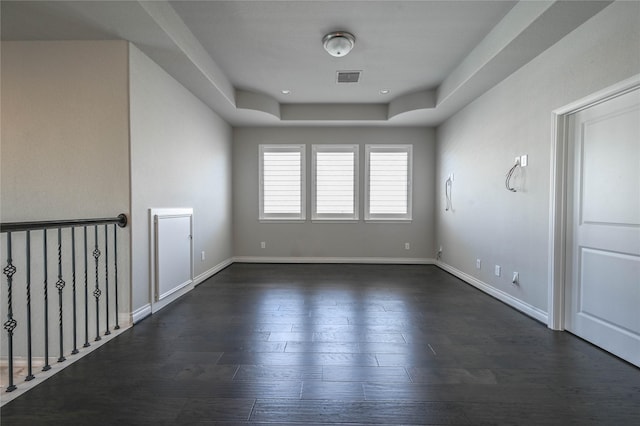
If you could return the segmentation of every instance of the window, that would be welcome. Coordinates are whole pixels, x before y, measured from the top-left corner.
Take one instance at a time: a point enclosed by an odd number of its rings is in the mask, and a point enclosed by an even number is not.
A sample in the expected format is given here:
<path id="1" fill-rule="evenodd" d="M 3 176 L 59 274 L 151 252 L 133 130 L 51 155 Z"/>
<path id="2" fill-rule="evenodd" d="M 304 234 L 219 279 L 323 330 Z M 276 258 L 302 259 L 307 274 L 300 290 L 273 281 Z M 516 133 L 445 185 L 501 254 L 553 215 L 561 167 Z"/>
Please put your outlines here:
<path id="1" fill-rule="evenodd" d="M 259 200 L 260 209 L 259 216 L 260 220 L 305 220 L 305 145 L 260 145 L 259 166 L 260 189 Z"/>
<path id="2" fill-rule="evenodd" d="M 359 145 L 313 145 L 312 152 L 312 220 L 358 220 L 358 171 Z"/>
<path id="3" fill-rule="evenodd" d="M 411 220 L 412 216 L 412 145 L 366 145 L 365 150 L 366 159 L 365 168 L 366 191 L 365 202 L 365 220 Z"/>

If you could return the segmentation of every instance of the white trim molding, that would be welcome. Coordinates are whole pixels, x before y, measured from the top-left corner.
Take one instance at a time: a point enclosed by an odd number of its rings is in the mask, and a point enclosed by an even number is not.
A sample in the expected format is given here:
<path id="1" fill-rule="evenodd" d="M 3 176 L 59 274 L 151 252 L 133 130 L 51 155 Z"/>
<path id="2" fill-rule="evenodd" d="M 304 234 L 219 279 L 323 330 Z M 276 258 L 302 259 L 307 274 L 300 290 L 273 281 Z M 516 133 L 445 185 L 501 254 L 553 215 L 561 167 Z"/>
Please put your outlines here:
<path id="1" fill-rule="evenodd" d="M 149 303 L 145 305 L 144 305 L 133 312 L 131 314 L 131 320 L 134 325 L 141 321 L 152 314 L 151 304 Z"/>
<path id="2" fill-rule="evenodd" d="M 194 274 L 193 251 L 194 253 L 193 231 L 194 227 L 193 208 L 149 208 L 150 241 L 150 261 L 151 259 L 150 272 L 151 306 L 152 312 L 156 312 L 164 307 L 173 300 L 177 299 L 187 292 L 194 288 L 193 280 Z M 160 253 L 160 247 L 158 243 L 160 225 L 160 221 L 178 218 L 189 218 L 189 277 L 182 283 L 176 284 L 173 288 L 161 293 L 160 272 L 160 267 L 159 263 Z"/>
<path id="3" fill-rule="evenodd" d="M 234 263 L 234 258 L 229 258 L 221 262 L 212 268 L 202 273 L 195 277 L 193 281 L 195 286 L 199 285 L 207 279 L 211 277 L 227 267 Z"/>
<path id="4" fill-rule="evenodd" d="M 364 175 L 364 218 L 365 222 L 379 221 L 382 222 L 392 221 L 397 222 L 409 222 L 412 220 L 413 198 L 413 144 L 407 144 L 389 145 L 381 144 L 365 144 Z M 371 158 L 374 154 L 386 153 L 384 163 L 388 162 L 386 156 L 397 154 L 406 154 L 407 158 L 406 167 L 406 198 L 405 213 L 383 213 L 379 212 L 375 213 L 371 213 L 371 189 L 372 185 L 371 176 L 372 169 Z M 382 168 L 386 172 L 399 171 L 401 168 L 394 170 L 394 167 L 387 164 L 383 164 Z"/>
<path id="5" fill-rule="evenodd" d="M 172 292 L 171 297 L 167 297 L 154 303 L 151 305 L 152 309 L 152 313 L 155 313 L 174 302 L 195 288 L 194 280 L 189 282 L 189 283 Z"/>
<path id="6" fill-rule="evenodd" d="M 554 330 L 564 330 L 564 318 L 565 278 L 567 270 L 566 255 L 567 231 L 566 227 L 567 217 L 567 168 L 568 156 L 567 123 L 569 115 L 628 92 L 640 88 L 640 73 L 627 79 L 553 111 L 551 116 L 552 122 L 551 149 L 549 229 L 548 265 L 548 327 Z"/>
<path id="7" fill-rule="evenodd" d="M 302 221 L 306 220 L 306 144 L 259 144 L 259 221 Z M 300 202 L 298 212 L 287 212 L 287 210 L 275 212 L 265 212 L 265 197 L 269 202 L 269 192 L 265 190 L 265 178 L 268 186 L 269 176 L 265 177 L 265 167 L 269 168 L 269 163 L 273 166 L 270 170 L 280 172 L 278 180 L 282 184 L 283 175 L 278 163 L 289 162 L 289 167 L 295 167 L 287 157 L 291 154 L 299 154 L 299 158 L 295 161 L 296 165 L 299 164 L 300 174 L 294 178 L 288 173 L 286 175 L 290 180 L 287 185 L 290 187 L 297 178 L 299 180 Z M 286 154 L 284 158 L 281 156 L 276 163 L 265 162 L 266 154 L 276 155 L 279 154 Z M 290 197 L 295 197 L 295 190 L 285 190 Z M 276 203 L 281 210 L 282 204 Z"/>
<path id="8" fill-rule="evenodd" d="M 158 311 L 179 298 L 212 276 L 234 263 L 234 258 L 229 258 L 221 262 L 212 268 L 200 274 L 191 282 L 186 286 L 182 287 L 175 292 L 175 296 L 167 301 L 163 301 L 157 302 L 154 311 Z M 151 315 L 152 315 L 152 304 L 147 304 L 133 311 L 130 318 L 134 325 Z"/>
<path id="9" fill-rule="evenodd" d="M 280 257 L 240 256 L 232 258 L 234 263 L 281 263 L 302 264 L 307 263 L 311 264 L 315 263 L 322 264 L 410 264 L 429 265 L 437 263 L 434 258 L 389 258 L 367 257 Z"/>
<path id="10" fill-rule="evenodd" d="M 438 261 L 436 264 L 438 267 L 495 298 L 504 303 L 542 323 L 547 324 L 548 320 L 548 314 L 540 309 L 525 302 L 478 279 L 445 263 Z"/>

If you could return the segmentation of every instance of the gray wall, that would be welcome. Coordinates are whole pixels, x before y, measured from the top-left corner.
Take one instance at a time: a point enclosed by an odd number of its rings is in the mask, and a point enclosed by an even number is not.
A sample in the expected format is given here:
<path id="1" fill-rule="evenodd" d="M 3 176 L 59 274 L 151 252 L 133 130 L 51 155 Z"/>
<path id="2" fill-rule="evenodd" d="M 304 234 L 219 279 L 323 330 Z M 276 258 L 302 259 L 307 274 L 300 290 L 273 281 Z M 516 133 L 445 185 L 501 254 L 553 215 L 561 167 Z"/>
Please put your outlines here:
<path id="1" fill-rule="evenodd" d="M 547 313 L 550 174 L 552 111 L 640 72 L 639 30 L 640 2 L 616 2 L 451 118 L 438 128 L 436 243 L 444 245 L 443 262 Z M 517 178 L 518 193 L 508 192 L 504 186 L 505 174 L 514 162 L 514 156 L 528 154 L 530 163 Z M 453 212 L 444 212 L 443 186 L 447 175 L 453 172 L 456 177 L 453 186 Z M 520 273 L 521 285 L 515 288 L 510 282 L 513 270 Z M 502 265 L 503 271 L 501 278 L 493 275 L 494 264 Z M 476 258 L 482 258 L 482 270 L 475 269 Z"/>
<path id="2" fill-rule="evenodd" d="M 149 208 L 190 207 L 194 209 L 194 273 L 196 277 L 209 271 L 232 257 L 231 172 L 231 127 L 133 45 L 130 46 L 131 187 L 132 201 L 132 252 L 133 312 L 150 303 Z M 200 260 L 200 251 L 207 253 L 205 261 Z"/>
<path id="3" fill-rule="evenodd" d="M 425 259 L 434 257 L 434 223 L 433 212 L 435 164 L 434 160 L 435 138 L 433 129 L 423 128 L 300 128 L 234 128 L 233 161 L 234 228 L 235 255 L 239 257 L 281 257 L 398 258 Z M 361 144 L 360 157 L 360 221 L 356 223 L 312 223 L 310 219 L 311 204 L 310 191 L 311 144 L 330 144 L 332 143 Z M 263 143 L 307 143 L 307 219 L 305 223 L 260 223 L 258 219 L 258 146 Z M 367 223 L 363 222 L 364 166 L 364 144 L 413 144 L 413 221 L 409 223 Z M 411 243 L 411 251 L 404 250 L 404 242 Z M 259 244 L 266 241 L 266 248 L 262 250 Z"/>
<path id="4" fill-rule="evenodd" d="M 128 43 L 121 41 L 65 41 L 61 42 L 1 42 L 1 160 L 0 213 L 2 222 L 109 217 L 114 217 L 121 213 L 129 214 L 129 167 L 128 76 Z M 14 261 L 18 271 L 14 277 L 14 314 L 18 324 L 15 334 L 15 353 L 22 355 L 26 352 L 25 333 L 26 272 L 24 233 L 13 233 Z M 38 284 L 32 291 L 34 357 L 42 356 L 43 314 L 42 304 L 44 275 L 41 256 L 42 232 L 32 232 L 32 256 L 31 281 Z M 118 232 L 118 257 L 119 309 L 125 314 L 130 308 L 130 263 L 129 248 L 131 227 Z M 57 250 L 56 231 L 48 231 L 49 298 L 56 297 Z M 63 278 L 68 283 L 63 294 L 65 306 L 72 304 L 70 252 L 70 231 L 63 231 Z M 51 325 L 58 321 L 57 311 L 51 304 L 49 319 Z M 71 324 L 72 309 L 65 309 L 65 324 Z M 71 348 L 71 333 L 65 333 L 65 348 Z M 54 353 L 57 340 L 50 338 L 50 350 Z M 1 306 L 6 307 L 6 292 L 3 287 Z M 6 350 L 6 333 L 2 333 L 1 347 Z M 81 250 L 81 233 L 77 233 L 77 248 Z M 105 312 L 104 297 L 101 297 L 101 312 Z M 4 236 L 0 252 L 5 253 Z M 93 322 L 91 306 L 90 317 Z"/>
<path id="5" fill-rule="evenodd" d="M 64 42 L 2 42 L 2 125 L 1 212 L 3 221 L 15 221 L 115 216 L 129 210 L 129 178 L 127 64 L 127 43 L 122 41 L 68 41 Z"/>

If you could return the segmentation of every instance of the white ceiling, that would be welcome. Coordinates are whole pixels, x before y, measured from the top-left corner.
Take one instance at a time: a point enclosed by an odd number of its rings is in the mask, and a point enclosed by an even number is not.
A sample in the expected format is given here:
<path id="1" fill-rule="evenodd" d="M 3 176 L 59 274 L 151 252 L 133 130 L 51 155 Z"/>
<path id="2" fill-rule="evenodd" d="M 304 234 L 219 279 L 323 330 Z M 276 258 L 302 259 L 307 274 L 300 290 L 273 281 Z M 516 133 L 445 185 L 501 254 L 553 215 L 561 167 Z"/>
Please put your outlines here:
<path id="1" fill-rule="evenodd" d="M 354 2 L 317 1 L 295 2 L 195 2 L 173 1 L 173 7 L 235 87 L 266 93 L 286 103 L 375 103 L 388 101 L 379 94 L 380 88 L 388 88 L 392 97 L 419 90 L 435 88 L 516 3 L 510 2 Z M 335 30 L 347 30 L 356 36 L 356 45 L 352 52 L 342 58 L 334 58 L 323 50 L 321 39 L 327 33 Z M 335 81 L 336 70 L 363 70 L 361 83 L 339 86 Z M 293 91 L 285 98 L 279 91 L 286 88 Z"/>
<path id="2" fill-rule="evenodd" d="M 580 1 L 562 2 L 468 1 L 170 1 L 137 2 L 133 1 L 3 1 L 1 5 L 2 40 L 58 40 L 125 39 L 131 41 L 197 96 L 233 125 L 436 125 L 543 51 L 606 6 L 610 2 Z M 331 57 L 322 48 L 322 35 L 335 30 L 346 30 L 356 35 L 356 46 L 350 54 L 342 58 Z M 336 84 L 336 72 L 340 70 L 362 70 L 362 78 L 358 84 Z M 391 90 L 388 95 L 379 94 L 382 88 Z M 292 90 L 290 95 L 282 95 L 282 89 Z"/>

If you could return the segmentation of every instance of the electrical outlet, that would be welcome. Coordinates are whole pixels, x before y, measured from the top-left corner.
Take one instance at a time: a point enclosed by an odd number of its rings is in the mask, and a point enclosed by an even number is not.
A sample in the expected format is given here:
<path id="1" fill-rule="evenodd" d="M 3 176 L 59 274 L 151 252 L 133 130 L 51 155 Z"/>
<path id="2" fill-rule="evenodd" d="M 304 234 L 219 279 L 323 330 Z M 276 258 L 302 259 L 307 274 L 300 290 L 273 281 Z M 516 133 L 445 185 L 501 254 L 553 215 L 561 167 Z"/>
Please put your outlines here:
<path id="1" fill-rule="evenodd" d="M 410 250 L 410 243 L 408 242 L 407 241 L 404 245 L 405 250 Z"/>
<path id="2" fill-rule="evenodd" d="M 520 156 L 520 166 L 522 167 L 526 167 L 528 164 L 528 155 L 525 154 Z"/>
<path id="3" fill-rule="evenodd" d="M 481 269 L 481 259 L 476 259 L 476 269 Z"/>
<path id="4" fill-rule="evenodd" d="M 205 259 L 205 251 L 201 251 L 201 261 L 204 261 Z"/>
<path id="5" fill-rule="evenodd" d="M 494 270 L 495 276 L 501 276 L 501 266 L 499 265 L 495 265 L 495 269 Z"/>
<path id="6" fill-rule="evenodd" d="M 517 272 L 513 272 L 512 283 L 514 285 L 519 285 L 519 273 Z"/>
<path id="7" fill-rule="evenodd" d="M 265 243 L 264 241 L 260 243 L 262 249 L 265 249 L 266 247 L 266 241 Z"/>

